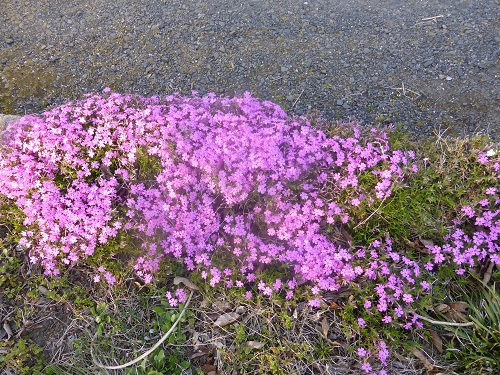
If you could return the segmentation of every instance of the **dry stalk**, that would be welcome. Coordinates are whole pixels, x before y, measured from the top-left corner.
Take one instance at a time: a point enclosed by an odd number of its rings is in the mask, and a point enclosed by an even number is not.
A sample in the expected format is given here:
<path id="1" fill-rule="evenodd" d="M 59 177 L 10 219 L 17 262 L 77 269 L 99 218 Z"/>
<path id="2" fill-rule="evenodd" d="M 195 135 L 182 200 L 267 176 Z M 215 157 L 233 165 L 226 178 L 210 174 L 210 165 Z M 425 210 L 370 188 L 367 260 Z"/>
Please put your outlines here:
<path id="1" fill-rule="evenodd" d="M 147 357 L 163 343 L 170 335 L 174 331 L 181 319 L 184 315 L 188 306 L 189 306 L 193 294 L 192 290 L 179 316 L 171 327 L 154 346 L 137 358 L 126 363 L 121 365 L 111 366 L 105 365 L 99 362 L 95 357 L 93 350 L 93 341 L 90 347 L 92 360 L 95 365 L 101 368 L 106 369 L 114 370 L 121 369 L 128 367 L 138 362 Z"/>
<path id="2" fill-rule="evenodd" d="M 443 16 L 444 15 L 439 15 L 437 16 L 429 17 L 421 19 L 422 22 L 430 21 L 434 21 L 435 22 L 438 18 L 442 18 Z"/>
<path id="3" fill-rule="evenodd" d="M 462 323 L 456 322 L 451 322 L 439 321 L 428 318 L 415 313 L 412 314 L 418 318 L 424 320 L 432 324 L 439 325 L 462 327 L 471 326 L 475 324 L 472 322 L 466 322 Z"/>
<path id="4" fill-rule="evenodd" d="M 293 104 L 292 107 L 296 107 L 295 106 L 302 95 L 304 93 L 305 89 L 302 90 L 302 91 L 296 99 Z"/>

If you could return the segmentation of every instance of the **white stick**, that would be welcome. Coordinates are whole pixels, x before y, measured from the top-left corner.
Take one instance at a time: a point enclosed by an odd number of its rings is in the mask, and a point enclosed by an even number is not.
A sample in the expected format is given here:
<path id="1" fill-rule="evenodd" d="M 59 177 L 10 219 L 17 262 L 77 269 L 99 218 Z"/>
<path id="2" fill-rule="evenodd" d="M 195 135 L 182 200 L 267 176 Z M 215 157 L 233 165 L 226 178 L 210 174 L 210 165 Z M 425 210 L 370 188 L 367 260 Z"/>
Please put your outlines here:
<path id="1" fill-rule="evenodd" d="M 193 294 L 192 290 L 179 316 L 175 322 L 172 326 L 154 346 L 137 358 L 122 365 L 110 366 L 104 365 L 97 361 L 94 355 L 93 350 L 93 345 L 91 345 L 91 354 L 93 362 L 96 366 L 106 369 L 111 369 L 113 370 L 118 369 L 122 369 L 130 366 L 136 363 L 150 355 L 153 351 L 159 347 L 170 335 L 174 330 L 178 324 L 185 313 L 186 309 L 190 302 L 191 298 Z"/>

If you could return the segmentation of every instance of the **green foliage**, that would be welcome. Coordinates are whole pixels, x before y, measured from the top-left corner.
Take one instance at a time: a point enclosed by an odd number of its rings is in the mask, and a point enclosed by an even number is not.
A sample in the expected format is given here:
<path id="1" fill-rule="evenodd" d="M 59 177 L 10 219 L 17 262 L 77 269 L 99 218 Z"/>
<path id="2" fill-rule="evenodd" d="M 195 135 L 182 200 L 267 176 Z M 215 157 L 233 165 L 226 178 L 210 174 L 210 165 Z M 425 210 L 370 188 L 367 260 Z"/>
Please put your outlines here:
<path id="1" fill-rule="evenodd" d="M 97 339 L 102 339 L 103 332 L 106 326 L 107 325 L 111 324 L 111 316 L 108 311 L 105 303 L 100 303 L 95 307 L 91 307 L 91 312 L 97 325 L 96 331 Z"/>
<path id="2" fill-rule="evenodd" d="M 417 153 L 419 171 L 414 174 L 407 175 L 404 184 L 395 186 L 393 193 L 387 200 L 375 205 L 366 211 L 361 210 L 353 212 L 357 217 L 354 226 L 353 235 L 355 242 L 365 244 L 374 238 L 388 232 L 396 240 L 410 239 L 419 237 L 439 240 L 443 237 L 450 222 L 455 218 L 460 207 L 469 203 L 483 193 L 482 187 L 494 180 L 483 166 L 476 162 L 477 153 L 487 145 L 488 139 L 483 137 L 459 140 L 427 139 L 410 140 L 406 135 L 400 132 L 389 133 L 391 147 L 413 150 Z M 363 175 L 359 183 L 370 188 L 373 184 L 373 176 Z M 370 217 L 363 226 L 357 227 L 357 223 Z"/>
<path id="3" fill-rule="evenodd" d="M 6 374 L 12 371 L 16 371 L 16 373 L 24 375 L 30 375 L 43 369 L 42 359 L 41 358 L 42 350 L 38 345 L 29 343 L 25 339 L 20 339 L 14 342 L 0 342 L 0 370 L 4 370 Z"/>
<path id="4" fill-rule="evenodd" d="M 159 331 L 161 331 L 165 333 L 169 331 L 175 322 L 179 317 L 183 309 L 184 305 L 180 303 L 177 308 L 171 308 L 167 301 L 161 301 L 161 306 L 156 306 L 151 309 L 156 313 L 158 317 L 154 328 L 152 328 L 152 333 Z M 172 344 L 180 344 L 186 341 L 187 339 L 185 335 L 182 331 L 182 323 L 186 322 L 193 314 L 187 311 L 180 320 L 180 324 L 177 325 L 177 330 L 170 335 L 168 341 Z"/>
<path id="5" fill-rule="evenodd" d="M 178 375 L 190 367 L 190 363 L 186 361 L 182 361 L 175 353 L 168 354 L 167 355 L 163 349 L 157 349 L 152 355 L 150 360 L 144 359 L 138 367 L 125 370 L 125 375 Z"/>
<path id="6" fill-rule="evenodd" d="M 243 324 L 238 324 L 236 327 L 235 334 L 236 332 L 235 338 L 234 340 L 236 345 L 240 345 L 247 341 L 248 337 L 247 331 L 245 325 Z"/>
<path id="7" fill-rule="evenodd" d="M 500 295 L 495 284 L 491 287 L 486 286 L 475 293 L 475 296 L 465 298 L 469 305 L 469 318 L 474 323 L 473 327 L 461 327 L 453 330 L 458 343 L 456 348 L 449 348 L 454 358 L 458 359 L 460 364 L 460 370 L 468 374 L 493 374 L 500 369 Z"/>
<path id="8" fill-rule="evenodd" d="M 18 275 L 18 271 L 22 263 L 22 259 L 18 257 L 12 256 L 6 248 L 0 248 L 0 288 L 3 292 L 7 298 L 13 299 L 16 295 L 21 290 L 22 286 L 22 279 Z"/>

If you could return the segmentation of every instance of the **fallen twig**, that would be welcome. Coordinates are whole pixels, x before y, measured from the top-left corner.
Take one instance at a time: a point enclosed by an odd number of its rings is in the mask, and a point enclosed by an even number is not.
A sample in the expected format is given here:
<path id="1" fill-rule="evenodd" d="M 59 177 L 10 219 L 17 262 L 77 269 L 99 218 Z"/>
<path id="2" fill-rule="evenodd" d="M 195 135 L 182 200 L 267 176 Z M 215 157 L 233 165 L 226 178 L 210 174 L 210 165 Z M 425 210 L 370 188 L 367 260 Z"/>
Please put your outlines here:
<path id="1" fill-rule="evenodd" d="M 428 21 L 433 21 L 435 22 L 438 18 L 442 18 L 443 16 L 444 15 L 439 15 L 437 16 L 429 17 L 421 19 L 421 21 L 425 22 Z"/>
<path id="2" fill-rule="evenodd" d="M 305 90 L 304 88 L 302 91 L 296 99 L 293 104 L 292 107 L 296 107 L 295 106 Z"/>
<path id="3" fill-rule="evenodd" d="M 140 361 L 148 356 L 164 342 L 170 335 L 174 331 L 181 319 L 184 315 L 189 304 L 193 294 L 193 290 L 192 290 L 179 316 L 171 327 L 154 346 L 137 358 L 126 363 L 121 365 L 112 366 L 108 366 L 101 363 L 96 360 L 93 350 L 93 341 L 91 344 L 91 355 L 93 363 L 97 366 L 101 368 L 113 370 L 126 368 Z"/>
<path id="4" fill-rule="evenodd" d="M 432 324 L 438 325 L 455 326 L 460 327 L 471 326 L 475 324 L 472 322 L 466 322 L 462 323 L 456 322 L 447 322 L 434 320 L 420 315 L 415 313 L 412 314 L 418 318 L 424 320 Z"/>
<path id="5" fill-rule="evenodd" d="M 409 97 L 406 93 L 410 93 L 414 94 L 418 99 L 421 95 L 421 94 L 415 91 L 405 88 L 404 83 L 403 81 L 401 87 L 391 87 L 390 89 L 403 92 L 401 93 L 404 95 L 402 96 Z"/>
<path id="6" fill-rule="evenodd" d="M 373 215 L 374 215 L 379 212 L 380 209 L 384 203 L 387 197 L 386 198 L 385 195 L 380 204 L 375 211 L 374 211 L 365 219 L 354 227 L 353 230 L 357 229 L 359 226 L 363 225 L 373 217 Z"/>

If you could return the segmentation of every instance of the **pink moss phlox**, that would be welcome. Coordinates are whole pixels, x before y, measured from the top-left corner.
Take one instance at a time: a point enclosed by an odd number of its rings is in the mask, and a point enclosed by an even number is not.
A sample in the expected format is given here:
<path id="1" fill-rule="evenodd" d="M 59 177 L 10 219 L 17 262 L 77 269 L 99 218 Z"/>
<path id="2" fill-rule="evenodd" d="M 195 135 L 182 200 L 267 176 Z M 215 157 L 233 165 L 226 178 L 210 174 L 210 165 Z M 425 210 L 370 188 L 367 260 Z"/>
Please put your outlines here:
<path id="1" fill-rule="evenodd" d="M 432 263 L 436 264 L 447 262 L 454 266 L 458 275 L 464 274 L 467 270 L 488 259 L 495 264 L 500 264 L 500 198 L 498 189 L 500 177 L 500 157 L 492 157 L 485 153 L 478 153 L 478 162 L 486 167 L 496 182 L 494 186 L 484 187 L 484 197 L 473 205 L 462 206 L 461 211 L 464 215 L 462 219 L 457 221 L 454 230 L 447 235 L 443 245 L 428 246 L 432 254 Z M 433 268 L 432 264 L 428 268 Z"/>
<path id="2" fill-rule="evenodd" d="M 333 241 L 325 229 L 337 229 L 351 220 L 353 210 L 369 207 L 386 199 L 407 173 L 417 173 L 413 151 L 390 150 L 387 134 L 377 129 L 365 129 L 355 122 L 340 124 L 338 135 L 328 137 L 304 118 L 291 118 L 276 104 L 260 101 L 247 94 L 240 98 L 222 98 L 215 95 L 185 97 L 175 94 L 162 99 L 118 94 L 105 90 L 105 96 L 87 94 L 84 100 L 68 103 L 37 116 L 25 116 L 3 133 L 0 163 L 0 191 L 24 213 L 24 226 L 19 243 L 30 251 L 31 260 L 42 265 L 47 275 L 57 275 L 63 267 L 73 266 L 91 256 L 123 232 L 138 242 L 142 253 L 137 259 L 134 270 L 147 282 L 151 282 L 163 258 L 178 259 L 190 270 L 198 270 L 209 285 L 242 288 L 250 281 L 265 296 L 283 292 L 290 300 L 299 282 L 310 282 L 312 297 L 308 305 L 319 308 L 323 291 L 336 291 L 344 284 L 361 280 L 374 284 L 370 294 L 363 296 L 358 311 L 379 317 L 382 324 L 400 325 L 406 329 L 422 328 L 422 324 L 412 313 L 419 298 L 432 290 L 427 274 L 443 264 L 453 264 L 459 275 L 487 258 L 499 265 L 500 202 L 498 184 L 486 187 L 484 199 L 462 208 L 463 217 L 442 245 L 429 246 L 430 258 L 423 267 L 393 250 L 390 238 L 376 240 L 367 248 L 352 248 Z M 260 269 L 273 264 L 287 264 L 291 272 L 269 284 L 259 279 Z M 500 157 L 490 151 L 478 154 L 478 162 L 487 168 L 495 179 L 500 179 Z M 385 341 L 371 345 L 376 358 L 385 367 L 389 354 Z M 184 289 L 165 295 L 172 307 L 186 300 Z M 93 281 L 117 282 L 112 274 L 100 266 Z M 367 374 L 372 372 L 371 364 L 366 361 L 367 352 L 362 348 L 357 350 Z M 359 316 L 357 323 L 360 329 L 366 328 L 367 322 Z M 246 291 L 245 298 L 252 299 L 252 291 Z"/>
<path id="3" fill-rule="evenodd" d="M 410 156 L 400 151 L 390 151 L 385 133 L 373 129 L 368 139 L 361 139 L 359 124 L 349 124 L 352 136 L 327 138 L 324 133 L 313 128 L 305 118 L 290 119 L 279 106 L 249 97 L 226 99 L 211 95 L 189 98 L 173 95 L 163 99 L 113 94 L 104 96 L 90 95 L 84 100 L 58 107 L 39 116 L 28 116 L 20 120 L 17 131 L 7 145 L 1 170 L 2 190 L 7 197 L 14 199 L 26 216 L 24 223 L 29 230 L 24 233 L 20 243 L 31 249 L 32 260 L 41 263 L 48 274 L 58 274 L 60 265 L 71 265 L 91 255 L 121 230 L 133 231 L 142 240 L 144 253 L 137 261 L 136 272 L 147 281 L 151 280 L 160 260 L 165 256 L 181 259 L 190 270 L 205 268 L 212 286 L 231 276 L 221 274 L 212 264 L 213 252 L 226 251 L 239 258 L 241 275 L 250 277 L 259 264 L 282 262 L 292 265 L 295 273 L 314 282 L 323 290 L 335 290 L 341 281 L 352 281 L 364 272 L 349 265 L 354 256 L 322 234 L 323 225 L 349 221 L 349 205 L 334 198 L 347 191 L 357 207 L 389 196 L 394 183 L 401 180 Z M 360 190 L 358 178 L 362 173 L 370 173 L 376 178 L 375 195 Z M 153 170 L 144 175 L 142 163 L 152 165 Z"/>

